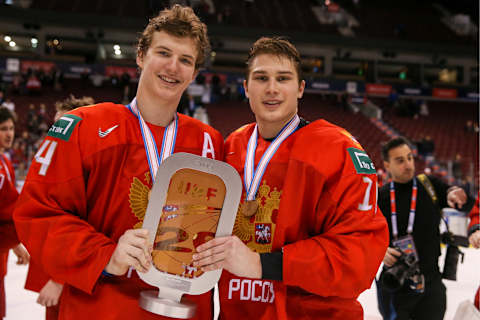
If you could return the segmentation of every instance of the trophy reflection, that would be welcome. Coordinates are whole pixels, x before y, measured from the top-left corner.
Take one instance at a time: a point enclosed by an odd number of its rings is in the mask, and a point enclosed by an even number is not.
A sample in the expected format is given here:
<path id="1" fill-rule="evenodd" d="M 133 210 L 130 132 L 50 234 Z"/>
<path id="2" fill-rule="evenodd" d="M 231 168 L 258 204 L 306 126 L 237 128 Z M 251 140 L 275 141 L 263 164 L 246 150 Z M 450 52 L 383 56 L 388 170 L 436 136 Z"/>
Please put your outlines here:
<path id="1" fill-rule="evenodd" d="M 154 290 L 141 292 L 140 306 L 150 312 L 170 317 L 183 319 L 194 317 L 196 305 L 182 296 L 184 294 L 200 294 L 208 291 L 219 281 L 221 270 L 205 272 L 192 265 L 192 256 L 196 251 L 196 247 L 218 236 L 230 235 L 233 227 L 242 189 L 240 177 L 234 168 L 223 162 L 184 153 L 176 153 L 165 160 L 159 168 L 151 194 L 143 225 L 150 232 L 153 249 L 152 257 L 154 266 L 146 274 L 139 273 L 140 278 L 149 284 L 159 288 L 158 292 Z"/>

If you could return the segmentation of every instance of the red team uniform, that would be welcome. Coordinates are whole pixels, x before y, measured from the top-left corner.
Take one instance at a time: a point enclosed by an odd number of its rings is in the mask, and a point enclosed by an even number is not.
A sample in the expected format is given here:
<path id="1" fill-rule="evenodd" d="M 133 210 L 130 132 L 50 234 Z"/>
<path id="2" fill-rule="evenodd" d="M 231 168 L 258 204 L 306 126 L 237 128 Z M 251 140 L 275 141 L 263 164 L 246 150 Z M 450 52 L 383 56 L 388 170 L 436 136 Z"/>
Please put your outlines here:
<path id="1" fill-rule="evenodd" d="M 469 235 L 474 232 L 478 230 L 480 230 L 480 218 L 479 205 L 480 193 L 477 197 L 475 204 L 471 211 L 469 215 L 470 219 L 470 222 L 468 227 L 469 231 Z M 474 300 L 474 304 L 480 311 L 480 285 L 476 293 Z"/>
<path id="2" fill-rule="evenodd" d="M 251 249 L 259 253 L 283 251 L 283 281 L 249 279 L 238 277 L 224 270 L 219 284 L 221 307 L 221 319 L 363 319 L 363 310 L 357 299 L 359 294 L 370 287 L 388 245 L 388 228 L 384 218 L 377 208 L 377 177 L 372 163 L 362 148 L 347 131 L 320 119 L 303 127 L 292 134 L 282 143 L 269 163 L 258 189 L 257 200 L 261 200 L 257 213 L 249 218 L 238 212 L 233 233 Z M 228 137 L 225 146 L 225 158 L 243 177 L 247 144 L 255 126 L 250 124 L 239 129 Z M 255 167 L 270 143 L 259 136 L 255 157 Z"/>
<path id="3" fill-rule="evenodd" d="M 141 227 L 148 202 L 152 182 L 138 119 L 126 106 L 104 103 L 98 105 L 79 108 L 69 113 L 53 125 L 30 167 L 27 179 L 15 213 L 15 221 L 19 236 L 28 248 L 33 258 L 43 266 L 45 272 L 56 281 L 65 283 L 61 299 L 59 319 L 164 319 L 140 308 L 138 302 L 140 291 L 153 288 L 140 280 L 136 272 L 123 276 L 103 277 L 102 272 L 112 256 L 119 238 L 126 230 Z M 174 152 L 185 152 L 218 159 L 223 158 L 223 139 L 217 131 L 199 121 L 178 114 L 178 131 Z M 210 292 L 190 297 L 198 306 L 195 319 L 213 319 L 212 296 Z M 161 143 L 165 127 L 148 124 L 157 144 Z"/>
<path id="4" fill-rule="evenodd" d="M 10 249 L 18 245 L 19 241 L 16 234 L 12 218 L 13 213 L 16 201 L 18 197 L 18 192 L 15 186 L 15 174 L 10 162 L 4 155 L 0 153 L 0 233 L 2 236 L 0 243 L 0 319 L 4 318 L 6 308 L 5 301 L 4 278 L 7 272 L 7 267 L 8 253 Z"/>

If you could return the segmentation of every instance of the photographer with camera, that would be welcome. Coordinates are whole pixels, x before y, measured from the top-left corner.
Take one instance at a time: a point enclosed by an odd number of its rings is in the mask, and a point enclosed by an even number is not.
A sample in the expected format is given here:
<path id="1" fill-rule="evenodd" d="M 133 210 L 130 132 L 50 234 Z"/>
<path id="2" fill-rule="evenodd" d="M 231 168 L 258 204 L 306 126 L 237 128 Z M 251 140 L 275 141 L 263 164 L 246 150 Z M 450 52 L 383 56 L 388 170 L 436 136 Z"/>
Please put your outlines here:
<path id="1" fill-rule="evenodd" d="M 391 176 L 392 181 L 379 189 L 378 200 L 378 205 L 388 222 L 390 235 L 390 245 L 384 257 L 384 268 L 377 284 L 377 296 L 379 304 L 379 309 L 384 319 L 394 319 L 398 320 L 409 319 L 443 319 L 446 308 L 446 291 L 438 265 L 441 237 L 439 230 L 439 225 L 441 217 L 440 209 L 447 206 L 468 212 L 473 204 L 473 199 L 469 198 L 463 189 L 456 187 L 451 187 L 433 176 L 420 175 L 415 177 L 414 159 L 409 142 L 404 137 L 396 137 L 385 144 L 382 148 L 382 156 L 385 168 Z M 451 276 L 456 270 L 443 270 Z M 451 244 L 452 250 L 458 249 L 455 245 Z M 451 260 L 459 257 L 451 254 Z M 455 263 L 446 263 L 456 268 Z"/>

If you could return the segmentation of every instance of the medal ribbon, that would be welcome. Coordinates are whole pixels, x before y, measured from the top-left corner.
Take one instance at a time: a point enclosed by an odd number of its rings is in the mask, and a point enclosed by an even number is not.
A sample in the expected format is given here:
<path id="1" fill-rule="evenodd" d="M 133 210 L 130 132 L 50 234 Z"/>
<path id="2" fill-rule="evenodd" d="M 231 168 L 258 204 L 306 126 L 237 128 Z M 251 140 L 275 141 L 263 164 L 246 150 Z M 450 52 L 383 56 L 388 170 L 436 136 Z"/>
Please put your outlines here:
<path id="1" fill-rule="evenodd" d="M 138 109 L 137 105 L 136 96 L 128 106 L 127 106 L 139 120 L 140 127 L 148 162 L 152 180 L 154 182 L 160 163 L 170 156 L 173 152 L 177 135 L 178 125 L 178 118 L 175 112 L 174 119 L 165 129 L 162 142 L 161 153 L 161 158 L 158 153 L 158 149 L 153 136 L 149 128 Z"/>
<path id="2" fill-rule="evenodd" d="M 392 180 L 390 183 L 390 198 L 391 212 L 392 232 L 394 239 L 397 239 L 398 235 L 397 214 L 396 209 L 395 194 L 395 190 L 394 183 Z M 416 211 L 417 189 L 417 184 L 415 176 L 413 180 L 411 203 L 408 222 L 407 234 L 412 234 L 413 228 L 415 217 Z"/>
<path id="3" fill-rule="evenodd" d="M 9 169 L 3 157 L 4 157 L 4 156 L 0 154 L 0 160 L 1 160 L 7 174 L 7 178 L 10 183 L 12 182 L 12 179 L 10 174 Z"/>
<path id="4" fill-rule="evenodd" d="M 275 139 L 271 143 L 262 156 L 256 168 L 255 167 L 255 153 L 257 145 L 258 135 L 258 127 L 257 123 L 249 139 L 244 167 L 244 179 L 245 189 L 247 192 L 246 200 L 254 200 L 259 187 L 260 183 L 268 164 L 275 153 L 284 140 L 296 130 L 300 122 L 299 116 L 295 115 L 282 129 Z"/>

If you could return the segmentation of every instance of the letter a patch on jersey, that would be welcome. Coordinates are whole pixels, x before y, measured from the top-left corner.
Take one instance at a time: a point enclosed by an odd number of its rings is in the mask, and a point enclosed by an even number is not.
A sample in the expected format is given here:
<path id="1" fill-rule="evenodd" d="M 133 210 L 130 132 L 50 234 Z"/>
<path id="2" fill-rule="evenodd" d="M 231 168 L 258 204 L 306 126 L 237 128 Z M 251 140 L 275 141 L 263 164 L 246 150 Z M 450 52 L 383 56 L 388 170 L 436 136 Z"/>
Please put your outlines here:
<path id="1" fill-rule="evenodd" d="M 55 122 L 49 130 L 47 135 L 53 137 L 61 139 L 65 141 L 69 141 L 71 135 L 75 127 L 82 118 L 75 115 L 69 114 L 64 114 L 60 119 Z"/>
<path id="2" fill-rule="evenodd" d="M 215 152 L 212 141 L 211 136 L 206 132 L 204 132 L 204 140 L 202 153 L 202 157 L 208 157 L 208 154 L 210 154 L 212 159 L 215 159 Z"/>
<path id="3" fill-rule="evenodd" d="M 353 163 L 358 174 L 375 174 L 376 172 L 375 167 L 373 163 L 365 151 L 355 148 L 352 147 L 347 149 L 351 157 Z"/>

